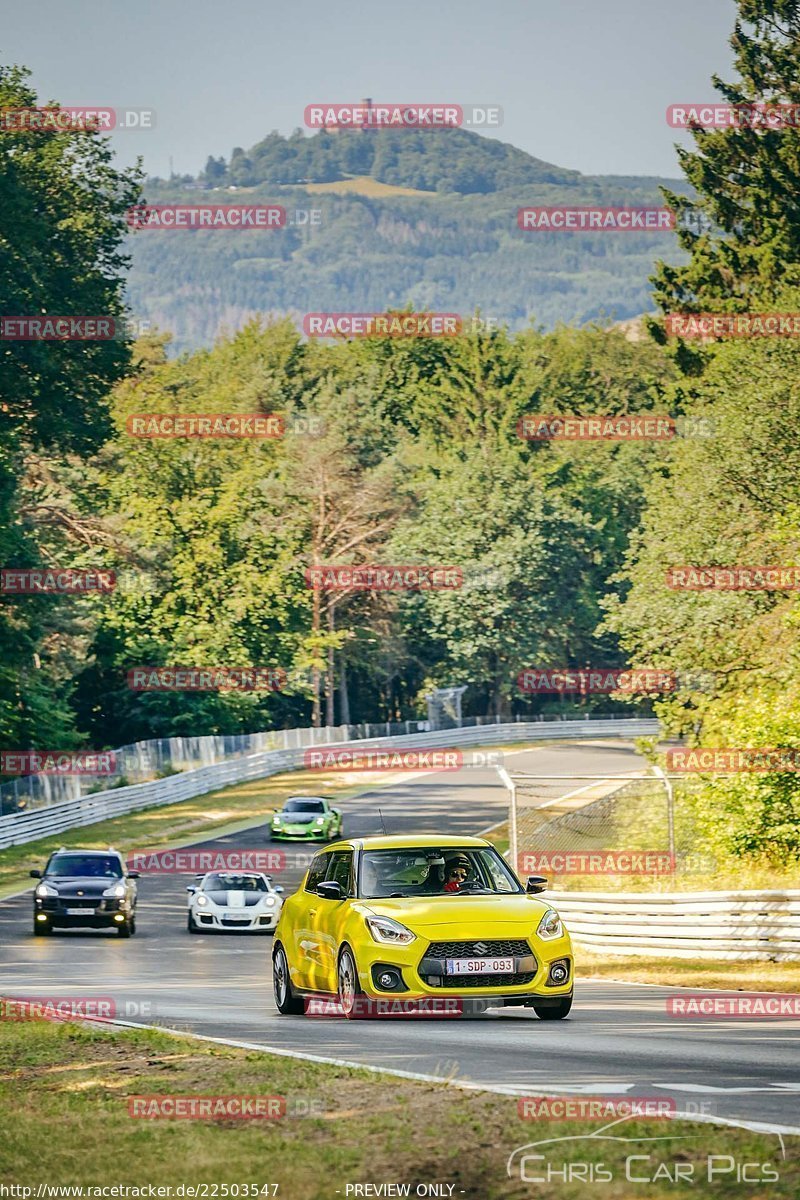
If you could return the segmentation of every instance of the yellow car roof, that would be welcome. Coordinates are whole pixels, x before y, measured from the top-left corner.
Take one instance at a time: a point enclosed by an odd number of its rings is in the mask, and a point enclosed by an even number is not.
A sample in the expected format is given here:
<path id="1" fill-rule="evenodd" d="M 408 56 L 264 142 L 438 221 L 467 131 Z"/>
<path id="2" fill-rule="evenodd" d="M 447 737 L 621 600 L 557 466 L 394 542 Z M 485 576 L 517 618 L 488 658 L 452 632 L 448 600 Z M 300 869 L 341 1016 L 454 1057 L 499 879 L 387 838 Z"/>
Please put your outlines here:
<path id="1" fill-rule="evenodd" d="M 491 844 L 484 839 L 475 837 L 444 835 L 378 835 L 343 839 L 334 845 L 339 846 L 358 846 L 364 849 L 410 849 L 481 848 Z"/>

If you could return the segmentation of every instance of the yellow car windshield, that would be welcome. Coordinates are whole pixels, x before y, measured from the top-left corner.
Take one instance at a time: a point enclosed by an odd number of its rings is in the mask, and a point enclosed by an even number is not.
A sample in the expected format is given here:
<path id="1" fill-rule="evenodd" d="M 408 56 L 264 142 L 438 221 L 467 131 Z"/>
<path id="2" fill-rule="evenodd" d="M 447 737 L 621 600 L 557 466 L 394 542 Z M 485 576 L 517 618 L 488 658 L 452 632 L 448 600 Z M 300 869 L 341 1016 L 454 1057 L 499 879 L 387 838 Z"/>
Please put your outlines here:
<path id="1" fill-rule="evenodd" d="M 519 893 L 522 889 L 501 857 L 493 848 L 447 848 L 440 851 L 424 849 L 366 850 L 361 854 L 359 895 L 366 899 L 428 895 L 449 895 L 459 893 Z"/>

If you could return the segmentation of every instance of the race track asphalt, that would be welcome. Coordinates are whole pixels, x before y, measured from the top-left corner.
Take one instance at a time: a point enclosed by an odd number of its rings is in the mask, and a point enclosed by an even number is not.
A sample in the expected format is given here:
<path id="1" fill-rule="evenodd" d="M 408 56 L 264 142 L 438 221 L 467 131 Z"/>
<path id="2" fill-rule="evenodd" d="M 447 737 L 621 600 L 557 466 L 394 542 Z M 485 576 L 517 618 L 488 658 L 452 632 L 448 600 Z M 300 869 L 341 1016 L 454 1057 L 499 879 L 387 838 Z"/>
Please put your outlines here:
<path id="1" fill-rule="evenodd" d="M 114 998 L 118 1016 L 136 1022 L 333 1059 L 457 1080 L 518 1093 L 579 1094 L 673 1098 L 678 1111 L 800 1131 L 800 1019 L 683 1019 L 667 1016 L 665 1000 L 675 990 L 603 981 L 579 981 L 571 1017 L 562 1022 L 542 1022 L 528 1009 L 493 1010 L 474 1019 L 349 1021 L 342 1018 L 281 1017 L 271 997 L 270 936 L 242 934 L 191 936 L 186 932 L 186 876 L 156 875 L 141 879 L 137 935 L 128 941 L 106 932 L 68 932 L 38 939 L 32 937 L 30 893 L 0 903 L 0 995 L 32 998 L 85 995 Z M 506 817 L 507 795 L 493 769 L 466 768 L 461 771 L 413 775 L 345 802 L 345 835 L 380 831 L 379 807 L 388 832 L 476 833 Z M 507 755 L 509 769 L 570 776 L 640 770 L 643 765 L 629 745 L 611 742 L 553 743 Z M 267 824 L 205 844 L 203 848 L 271 848 Z M 292 892 L 301 876 L 295 847 L 287 846 L 288 869 L 275 878 Z M 582 783 L 552 784 L 550 794 L 564 794 Z"/>

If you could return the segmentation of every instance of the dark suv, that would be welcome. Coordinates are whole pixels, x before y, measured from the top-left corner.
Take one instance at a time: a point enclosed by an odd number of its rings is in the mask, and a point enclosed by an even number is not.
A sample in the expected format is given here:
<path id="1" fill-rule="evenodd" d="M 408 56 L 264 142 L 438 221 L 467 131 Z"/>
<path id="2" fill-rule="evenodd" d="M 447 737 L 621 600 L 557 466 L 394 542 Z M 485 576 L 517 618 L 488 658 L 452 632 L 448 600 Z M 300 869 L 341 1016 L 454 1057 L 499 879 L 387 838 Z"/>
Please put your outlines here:
<path id="1" fill-rule="evenodd" d="M 34 891 L 33 933 L 37 936 L 49 934 L 53 928 L 115 928 L 120 937 L 127 938 L 136 931 L 135 915 L 138 872 L 126 870 L 124 861 L 117 850 L 68 850 L 62 848 L 52 854 L 44 871 L 31 870 L 30 876 L 42 880 Z"/>

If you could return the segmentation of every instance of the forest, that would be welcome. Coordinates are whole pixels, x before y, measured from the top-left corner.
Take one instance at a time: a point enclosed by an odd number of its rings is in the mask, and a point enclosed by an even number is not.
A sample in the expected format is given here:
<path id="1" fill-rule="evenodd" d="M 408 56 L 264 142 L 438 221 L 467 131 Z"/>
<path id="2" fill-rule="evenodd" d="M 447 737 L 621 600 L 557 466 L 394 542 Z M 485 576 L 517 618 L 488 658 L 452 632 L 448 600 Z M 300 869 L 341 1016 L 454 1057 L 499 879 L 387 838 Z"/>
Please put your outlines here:
<path id="1" fill-rule="evenodd" d="M 115 571 L 117 586 L 108 594 L 0 596 L 0 735 L 5 746 L 105 747 L 142 738 L 422 716 L 430 688 L 464 684 L 467 714 L 628 710 L 657 712 L 668 730 L 702 746 L 792 747 L 800 736 L 799 607 L 794 588 L 680 589 L 667 582 L 678 565 L 795 567 L 800 551 L 800 348 L 794 335 L 680 339 L 669 335 L 665 318 L 675 314 L 797 313 L 800 294 L 797 140 L 792 132 L 732 127 L 694 133 L 693 147 L 679 152 L 684 185 L 665 189 L 662 202 L 707 221 L 677 229 L 682 261 L 662 257 L 653 270 L 647 334 L 634 339 L 608 321 L 551 328 L 468 328 L 459 337 L 306 340 L 289 313 L 261 313 L 207 345 L 175 356 L 166 330 L 133 341 L 0 342 L 0 561 L 8 567 Z M 0 274 L 6 312 L 124 313 L 128 255 L 124 214 L 146 189 L 139 173 L 115 169 L 105 140 L 88 132 L 48 140 L 22 129 L 5 135 L 0 192 Z M 797 773 L 778 772 L 704 784 L 736 852 L 797 855 Z M 731 103 L 752 100 L 768 79 L 772 97 L 797 103 L 798 25 L 740 0 L 755 28 L 733 38 L 739 83 L 718 85 Z M 592 666 L 674 672 L 690 682 L 667 693 L 576 697 L 522 693 L 517 679 L 526 669 Z M 670 417 L 676 436 L 650 439 L 535 439 L 519 436 L 520 421 L 540 414 Z M 280 671 L 281 687 L 266 690 L 132 691 L 127 682 L 132 668 L 172 666 Z M 460 587 L 379 589 L 309 587 L 309 569 L 328 565 L 391 564 L 459 569 Z M 130 432 L 133 417 L 152 415 L 279 415 L 281 437 L 142 437 Z M 0 104 L 18 108 L 36 103 L 24 70 L 0 70 Z M 278 169 L 280 144 L 267 138 L 267 151 L 245 155 L 261 182 Z M 379 170 L 341 155 L 380 152 L 380 141 L 361 151 L 333 138 L 337 170 Z M 490 254 L 498 285 L 511 293 L 521 278 Z M 498 181 L 517 169 L 515 156 L 495 151 Z M 284 280 L 285 244 L 264 267 Z M 375 284 L 374 308 L 405 310 L 406 297 L 380 304 Z M 370 275 L 370 245 L 351 269 Z M 441 266 L 452 249 L 429 234 Z M 331 266 L 331 278 L 348 298 L 349 280 Z M 491 228 L 475 233 L 491 249 Z"/>

